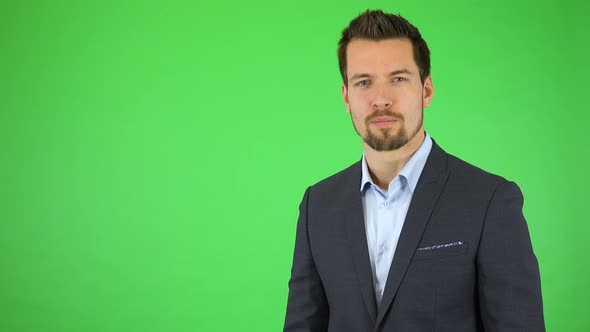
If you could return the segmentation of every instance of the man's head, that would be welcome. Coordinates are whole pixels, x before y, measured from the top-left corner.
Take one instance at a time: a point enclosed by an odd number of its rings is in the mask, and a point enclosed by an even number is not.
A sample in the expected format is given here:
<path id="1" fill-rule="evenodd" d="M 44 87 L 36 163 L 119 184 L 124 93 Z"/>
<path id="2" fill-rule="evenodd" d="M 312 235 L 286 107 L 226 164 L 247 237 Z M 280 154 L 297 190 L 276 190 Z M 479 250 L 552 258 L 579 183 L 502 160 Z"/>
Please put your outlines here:
<path id="1" fill-rule="evenodd" d="M 417 28 L 400 15 L 388 14 L 380 10 L 368 10 L 351 21 L 347 27 L 343 30 L 341 38 L 338 44 L 338 58 L 340 71 L 345 85 L 348 85 L 347 66 L 347 48 L 350 42 L 354 39 L 365 39 L 375 41 L 379 41 L 389 39 L 406 38 L 410 40 L 413 46 L 413 53 L 414 59 L 420 71 L 420 76 L 422 84 L 430 74 L 430 54 L 428 46 Z"/>
<path id="2" fill-rule="evenodd" d="M 343 77 L 342 92 L 343 98 L 356 130 L 368 146 L 377 151 L 389 151 L 401 148 L 423 131 L 423 108 L 428 107 L 433 95 L 433 88 L 430 73 L 429 50 L 418 30 L 401 16 L 386 14 L 381 11 L 368 11 L 353 19 L 343 33 L 339 45 L 338 53 L 340 68 Z"/>

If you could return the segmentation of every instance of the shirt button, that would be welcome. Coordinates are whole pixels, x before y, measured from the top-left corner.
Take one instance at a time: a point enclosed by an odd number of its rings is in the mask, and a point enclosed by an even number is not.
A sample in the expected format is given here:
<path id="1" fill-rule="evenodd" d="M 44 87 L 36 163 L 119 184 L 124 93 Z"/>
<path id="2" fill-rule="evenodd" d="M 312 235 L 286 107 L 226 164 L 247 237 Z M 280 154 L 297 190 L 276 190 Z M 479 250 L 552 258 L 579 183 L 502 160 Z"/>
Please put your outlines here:
<path id="1" fill-rule="evenodd" d="M 384 202 L 384 206 L 387 206 L 385 207 L 389 206 L 389 202 Z"/>
<path id="2" fill-rule="evenodd" d="M 384 250 L 382 251 L 387 251 L 389 249 L 388 245 L 383 245 L 382 249 Z"/>
<path id="3" fill-rule="evenodd" d="M 383 296 L 384 292 L 383 290 L 380 290 L 380 295 Z"/>

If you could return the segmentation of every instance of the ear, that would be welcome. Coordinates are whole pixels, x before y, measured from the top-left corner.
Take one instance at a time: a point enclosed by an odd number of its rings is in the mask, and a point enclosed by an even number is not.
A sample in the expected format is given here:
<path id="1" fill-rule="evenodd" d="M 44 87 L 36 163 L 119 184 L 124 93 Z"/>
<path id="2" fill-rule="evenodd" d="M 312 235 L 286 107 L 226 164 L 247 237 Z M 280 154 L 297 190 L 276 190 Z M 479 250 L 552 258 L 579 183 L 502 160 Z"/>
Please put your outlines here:
<path id="1" fill-rule="evenodd" d="M 424 108 L 429 107 L 430 104 L 434 95 L 434 87 L 432 81 L 432 77 L 428 76 L 425 81 L 424 83 L 423 90 L 423 104 Z"/>
<path id="2" fill-rule="evenodd" d="M 342 96 L 345 106 L 346 104 L 346 109 L 347 113 L 350 113 L 349 101 L 348 97 L 348 93 L 346 85 L 343 82 L 342 84 Z"/>

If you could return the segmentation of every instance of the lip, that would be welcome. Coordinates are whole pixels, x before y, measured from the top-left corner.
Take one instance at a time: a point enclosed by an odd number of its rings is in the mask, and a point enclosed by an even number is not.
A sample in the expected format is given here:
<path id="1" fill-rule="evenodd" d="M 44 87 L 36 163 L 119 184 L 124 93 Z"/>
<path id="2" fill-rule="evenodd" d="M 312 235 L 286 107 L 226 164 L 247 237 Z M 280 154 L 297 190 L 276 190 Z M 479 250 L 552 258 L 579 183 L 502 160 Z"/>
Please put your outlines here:
<path id="1" fill-rule="evenodd" d="M 397 119 L 388 117 L 380 117 L 373 119 L 370 123 L 378 127 L 387 127 L 392 125 L 398 121 Z"/>

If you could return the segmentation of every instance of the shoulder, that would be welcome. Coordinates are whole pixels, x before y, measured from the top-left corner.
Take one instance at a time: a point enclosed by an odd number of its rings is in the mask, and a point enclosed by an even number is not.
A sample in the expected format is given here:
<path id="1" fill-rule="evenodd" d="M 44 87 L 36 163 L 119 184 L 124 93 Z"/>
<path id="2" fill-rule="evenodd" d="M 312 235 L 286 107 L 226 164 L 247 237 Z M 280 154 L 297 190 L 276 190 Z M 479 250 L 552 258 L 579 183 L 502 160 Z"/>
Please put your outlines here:
<path id="1" fill-rule="evenodd" d="M 333 194 L 340 191 L 355 189 L 360 190 L 361 168 L 361 161 L 359 161 L 332 175 L 325 178 L 310 186 L 310 191 L 312 191 L 316 194 Z"/>
<path id="2" fill-rule="evenodd" d="M 332 175 L 327 177 L 308 187 L 304 194 L 303 201 L 310 209 L 319 208 L 342 208 L 342 202 L 349 202 L 358 196 L 360 201 L 361 162 L 359 161 Z"/>
<path id="3" fill-rule="evenodd" d="M 455 178 L 462 179 L 468 181 L 486 182 L 495 183 L 499 183 L 507 181 L 505 178 L 497 174 L 492 173 L 455 156 L 451 154 L 447 154 L 448 158 L 448 169 L 450 174 Z"/>
<path id="4" fill-rule="evenodd" d="M 490 198 L 499 192 L 504 193 L 509 192 L 513 195 L 521 195 L 520 187 L 513 182 L 500 175 L 489 172 L 451 154 L 447 154 L 448 168 L 449 176 L 447 185 L 457 190 L 461 190 L 468 194 L 483 195 Z"/>

